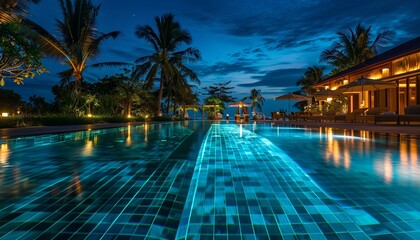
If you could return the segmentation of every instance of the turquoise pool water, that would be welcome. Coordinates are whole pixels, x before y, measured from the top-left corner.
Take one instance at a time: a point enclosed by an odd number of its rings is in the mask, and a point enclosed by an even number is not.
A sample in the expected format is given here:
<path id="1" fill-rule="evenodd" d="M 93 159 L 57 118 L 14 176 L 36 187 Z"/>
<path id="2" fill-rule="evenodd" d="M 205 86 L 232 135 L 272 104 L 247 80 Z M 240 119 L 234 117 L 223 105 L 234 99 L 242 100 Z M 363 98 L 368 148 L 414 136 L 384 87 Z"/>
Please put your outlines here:
<path id="1" fill-rule="evenodd" d="M 420 239 L 420 169 L 418 165 L 418 139 L 400 135 L 373 134 L 368 132 L 340 131 L 327 128 L 313 129 L 259 125 L 213 124 L 190 121 L 183 123 L 150 124 L 132 127 L 0 140 L 0 239 Z"/>

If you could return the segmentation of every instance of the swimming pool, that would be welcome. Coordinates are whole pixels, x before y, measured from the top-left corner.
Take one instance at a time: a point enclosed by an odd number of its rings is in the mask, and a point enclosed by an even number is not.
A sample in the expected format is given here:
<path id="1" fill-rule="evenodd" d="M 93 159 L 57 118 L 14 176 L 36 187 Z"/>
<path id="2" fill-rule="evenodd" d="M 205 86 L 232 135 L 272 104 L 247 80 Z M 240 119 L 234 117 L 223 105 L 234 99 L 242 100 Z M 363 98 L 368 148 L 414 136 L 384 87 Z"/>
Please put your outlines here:
<path id="1" fill-rule="evenodd" d="M 39 136 L 2 140 L 0 160 L 0 239 L 234 239 L 306 239 L 420 239 L 420 227 L 419 196 L 420 174 L 418 164 L 418 139 L 394 135 L 376 135 L 366 132 L 342 132 L 327 128 L 312 129 L 258 125 L 214 124 L 192 121 L 183 123 L 151 124 L 121 128 Z"/>

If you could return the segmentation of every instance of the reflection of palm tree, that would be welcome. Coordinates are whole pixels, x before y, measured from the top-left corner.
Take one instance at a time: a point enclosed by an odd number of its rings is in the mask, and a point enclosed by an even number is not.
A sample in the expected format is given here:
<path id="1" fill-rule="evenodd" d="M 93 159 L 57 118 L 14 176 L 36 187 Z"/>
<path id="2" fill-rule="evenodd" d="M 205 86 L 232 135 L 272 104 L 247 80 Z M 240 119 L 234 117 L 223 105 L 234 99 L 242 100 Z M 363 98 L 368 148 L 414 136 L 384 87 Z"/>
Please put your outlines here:
<path id="1" fill-rule="evenodd" d="M 314 91 L 312 87 L 312 85 L 316 84 L 324 79 L 324 75 L 323 71 L 326 69 L 324 67 L 320 67 L 314 66 L 312 67 L 308 67 L 304 74 L 296 83 L 296 85 L 301 86 L 301 88 L 307 95 L 311 95 Z"/>
<path id="2" fill-rule="evenodd" d="M 378 48 L 383 47 L 385 43 L 392 39 L 394 33 L 386 30 L 379 33 L 372 42 L 371 27 L 366 28 L 359 23 L 354 30 L 350 29 L 348 34 L 342 32 L 338 32 L 339 42 L 337 43 L 331 48 L 322 52 L 320 59 L 336 67 L 335 72 L 344 70 L 348 68 L 359 64 L 373 57 L 377 54 Z"/>
<path id="3" fill-rule="evenodd" d="M 184 65 L 184 61 L 194 62 L 201 58 L 198 50 L 193 48 L 188 48 L 182 51 L 176 51 L 181 44 L 190 44 L 192 41 L 191 35 L 186 31 L 182 29 L 179 23 L 174 21 L 174 16 L 171 14 L 167 14 L 160 17 L 155 17 L 155 21 L 157 27 L 156 32 L 150 25 L 141 26 L 137 26 L 135 33 L 139 38 L 143 38 L 153 46 L 155 52 L 150 55 L 138 58 L 135 62 L 140 64 L 136 70 L 139 75 L 147 74 L 146 80 L 152 85 L 154 80 L 156 80 L 156 76 L 160 71 L 159 85 L 160 83 L 157 100 L 156 115 L 161 115 L 161 105 L 164 87 L 169 85 L 169 81 L 182 81 L 188 78 L 192 81 L 199 83 L 199 80 L 195 72 Z"/>
<path id="4" fill-rule="evenodd" d="M 115 31 L 103 34 L 97 31 L 95 27 L 100 5 L 94 6 L 90 0 L 75 0 L 73 5 L 71 0 L 60 0 L 60 5 L 64 18 L 63 20 L 57 20 L 58 26 L 58 34 L 62 38 L 58 39 L 41 27 L 35 28 L 40 35 L 40 40 L 43 50 L 48 54 L 60 58 L 64 57 L 66 59 L 64 63 L 71 68 L 58 74 L 63 78 L 63 82 L 68 82 L 73 75 L 75 82 L 75 89 L 77 93 L 80 89 L 80 85 L 83 80 L 83 72 L 87 65 L 87 60 L 99 54 L 99 45 L 105 40 L 111 38 L 116 38 L 121 32 Z M 100 63 L 94 64 L 91 66 L 106 66 L 121 65 L 121 63 L 111 63 Z"/>

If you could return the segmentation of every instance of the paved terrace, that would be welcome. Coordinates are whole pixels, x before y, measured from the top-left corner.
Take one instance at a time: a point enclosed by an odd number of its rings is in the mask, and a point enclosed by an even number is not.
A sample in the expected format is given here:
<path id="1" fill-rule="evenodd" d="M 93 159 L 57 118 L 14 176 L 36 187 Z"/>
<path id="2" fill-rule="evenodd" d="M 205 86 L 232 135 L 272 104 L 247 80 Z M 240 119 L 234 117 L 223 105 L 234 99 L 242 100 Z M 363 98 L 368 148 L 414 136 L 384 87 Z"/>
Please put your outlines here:
<path id="1" fill-rule="evenodd" d="M 39 135 L 46 134 L 61 133 L 77 131 L 100 129 L 108 128 L 125 127 L 130 125 L 134 125 L 143 124 L 143 122 L 132 122 L 128 123 L 102 123 L 98 124 L 78 125 L 51 126 L 35 126 L 31 127 L 11 128 L 0 128 L 0 132 L 1 138 L 7 138 L 23 136 Z"/>

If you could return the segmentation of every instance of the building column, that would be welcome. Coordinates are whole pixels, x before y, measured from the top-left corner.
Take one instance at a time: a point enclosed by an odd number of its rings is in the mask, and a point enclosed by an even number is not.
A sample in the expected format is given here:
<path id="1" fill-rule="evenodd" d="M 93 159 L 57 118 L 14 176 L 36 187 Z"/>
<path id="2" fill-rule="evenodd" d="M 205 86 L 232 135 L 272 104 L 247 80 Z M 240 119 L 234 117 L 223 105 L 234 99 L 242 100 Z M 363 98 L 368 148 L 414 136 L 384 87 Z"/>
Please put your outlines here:
<path id="1" fill-rule="evenodd" d="M 399 114 L 399 101 L 400 103 L 399 98 L 399 89 L 400 91 L 399 86 L 399 81 L 398 79 L 394 81 L 396 81 L 396 113 Z"/>
<path id="2" fill-rule="evenodd" d="M 420 78 L 418 74 L 416 77 L 416 104 L 420 104 Z"/>

